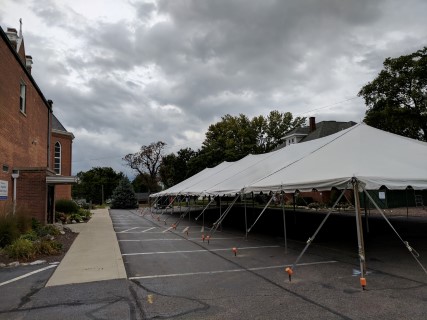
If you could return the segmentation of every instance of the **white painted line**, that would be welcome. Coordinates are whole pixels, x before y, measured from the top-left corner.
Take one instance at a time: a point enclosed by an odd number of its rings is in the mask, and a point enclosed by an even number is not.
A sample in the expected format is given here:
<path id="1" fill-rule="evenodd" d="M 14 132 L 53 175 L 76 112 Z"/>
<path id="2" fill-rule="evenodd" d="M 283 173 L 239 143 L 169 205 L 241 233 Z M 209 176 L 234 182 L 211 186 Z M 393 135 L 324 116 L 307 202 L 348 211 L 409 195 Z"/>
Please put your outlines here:
<path id="1" fill-rule="evenodd" d="M 53 268 L 58 266 L 56 264 L 54 265 L 50 265 L 41 269 L 36 270 L 26 274 L 20 276 L 10 280 L 0 283 L 0 286 L 2 286 L 19 280 L 30 276 L 37 273 Z"/>
<path id="2" fill-rule="evenodd" d="M 152 227 L 150 228 L 149 228 L 145 230 L 141 231 L 141 233 L 144 233 L 148 231 L 156 228 L 157 227 Z"/>
<path id="3" fill-rule="evenodd" d="M 290 267 L 290 265 L 282 265 L 278 266 L 274 266 L 260 267 L 243 269 L 243 268 L 239 269 L 223 270 L 212 271 L 200 272 L 189 273 L 173 274 L 169 274 L 157 275 L 147 276 L 129 277 L 128 280 L 148 279 L 161 278 L 174 277 L 185 276 L 204 275 L 208 275 L 224 273 L 238 272 L 257 271 L 282 268 Z M 306 266 L 310 265 L 329 264 L 338 262 L 336 261 L 321 261 L 319 262 L 305 263 L 297 264 L 297 266 Z"/>
<path id="4" fill-rule="evenodd" d="M 178 238 L 164 238 L 156 239 L 152 238 L 154 239 L 129 239 L 117 240 L 120 242 L 136 242 L 155 241 L 183 241 L 194 240 L 198 240 L 202 241 L 202 239 L 200 238 L 190 238 L 186 239 Z M 226 238 L 215 238 L 210 240 L 223 240 L 240 239 L 244 239 L 244 237 L 230 237 Z M 152 233 L 151 231 L 150 235 Z"/>
<path id="5" fill-rule="evenodd" d="M 125 232 L 139 228 L 141 227 L 132 227 L 134 228 L 130 228 L 116 233 L 125 233 Z"/>
<path id="6" fill-rule="evenodd" d="M 152 252 L 136 253 L 122 254 L 122 256 L 127 256 L 144 255 L 165 254 L 187 253 L 213 252 L 220 251 L 229 251 L 232 249 L 230 248 L 222 248 L 220 249 L 206 249 L 196 250 L 180 251 L 176 251 L 156 252 Z M 266 248 L 277 248 L 281 246 L 260 246 L 258 247 L 246 247 L 238 248 L 238 250 L 263 249 Z"/>
<path id="7" fill-rule="evenodd" d="M 173 228 L 171 227 L 170 227 L 165 230 L 161 232 L 164 233 L 165 233 L 171 230 Z"/>

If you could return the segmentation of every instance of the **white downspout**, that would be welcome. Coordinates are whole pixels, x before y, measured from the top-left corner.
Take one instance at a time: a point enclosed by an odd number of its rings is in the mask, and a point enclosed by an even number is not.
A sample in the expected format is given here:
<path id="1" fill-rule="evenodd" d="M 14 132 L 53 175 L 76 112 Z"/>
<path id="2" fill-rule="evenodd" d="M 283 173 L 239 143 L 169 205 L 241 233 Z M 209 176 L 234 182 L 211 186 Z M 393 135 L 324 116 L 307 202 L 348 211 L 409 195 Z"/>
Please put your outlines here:
<path id="1" fill-rule="evenodd" d="M 17 170 L 13 170 L 12 177 L 14 179 L 13 188 L 13 214 L 14 216 L 16 211 L 16 207 L 17 185 L 17 180 L 19 177 L 19 171 Z"/>

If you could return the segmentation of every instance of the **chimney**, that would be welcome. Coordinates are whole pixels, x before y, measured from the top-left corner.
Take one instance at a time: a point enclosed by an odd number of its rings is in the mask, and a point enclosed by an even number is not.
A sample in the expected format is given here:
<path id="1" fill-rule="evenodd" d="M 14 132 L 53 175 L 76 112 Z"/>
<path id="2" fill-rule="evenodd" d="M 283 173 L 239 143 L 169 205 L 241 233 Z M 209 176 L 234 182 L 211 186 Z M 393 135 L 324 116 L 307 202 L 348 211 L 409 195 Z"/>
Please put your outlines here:
<path id="1" fill-rule="evenodd" d="M 32 56 L 28 55 L 26 55 L 26 67 L 27 71 L 31 74 L 32 65 L 33 63 Z"/>
<path id="2" fill-rule="evenodd" d="M 10 42 L 15 50 L 17 49 L 18 34 L 16 29 L 12 28 L 7 28 L 7 30 L 6 34 L 8 37 Z"/>
<path id="3" fill-rule="evenodd" d="M 309 120 L 310 133 L 316 130 L 316 126 L 315 117 L 310 117 Z"/>

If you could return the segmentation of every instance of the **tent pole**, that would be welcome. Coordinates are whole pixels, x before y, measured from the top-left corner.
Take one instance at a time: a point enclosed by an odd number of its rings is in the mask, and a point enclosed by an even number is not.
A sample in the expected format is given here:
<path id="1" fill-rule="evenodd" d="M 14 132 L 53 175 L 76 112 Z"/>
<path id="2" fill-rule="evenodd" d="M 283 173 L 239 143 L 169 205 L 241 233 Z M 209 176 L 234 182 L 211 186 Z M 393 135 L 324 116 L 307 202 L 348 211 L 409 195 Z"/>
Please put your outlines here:
<path id="1" fill-rule="evenodd" d="M 210 232 L 210 236 L 214 236 L 213 235 L 217 230 L 219 226 L 220 226 L 222 222 L 231 210 L 233 206 L 236 202 L 240 196 L 240 194 L 239 193 L 229 206 L 220 217 L 213 225 Z"/>
<path id="2" fill-rule="evenodd" d="M 243 190 L 244 207 L 245 221 L 245 237 L 246 241 L 248 237 L 247 226 L 247 208 L 246 199 L 246 195 Z"/>
<path id="3" fill-rule="evenodd" d="M 360 265 L 360 282 L 363 290 L 365 289 L 366 283 L 365 274 L 366 276 L 366 265 L 365 252 L 363 234 L 363 230 L 360 206 L 359 187 L 357 179 L 353 178 L 352 180 L 354 196 L 355 206 L 356 225 L 357 229 L 358 245 L 358 250 Z"/>
<path id="4" fill-rule="evenodd" d="M 285 254 L 287 254 L 287 238 L 286 217 L 285 213 L 284 198 L 284 193 L 281 193 L 282 212 L 283 216 L 283 220 L 284 236 L 285 250 Z"/>

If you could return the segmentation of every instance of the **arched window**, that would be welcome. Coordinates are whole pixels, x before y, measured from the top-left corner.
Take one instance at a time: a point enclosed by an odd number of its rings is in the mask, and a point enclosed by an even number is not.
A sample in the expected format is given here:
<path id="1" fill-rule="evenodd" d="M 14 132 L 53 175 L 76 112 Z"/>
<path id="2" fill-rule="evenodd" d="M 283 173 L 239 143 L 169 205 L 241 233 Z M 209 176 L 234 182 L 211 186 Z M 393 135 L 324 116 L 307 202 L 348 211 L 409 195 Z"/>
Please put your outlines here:
<path id="1" fill-rule="evenodd" d="M 54 156 L 54 170 L 56 174 L 60 175 L 61 173 L 61 144 L 58 142 L 55 143 Z"/>

